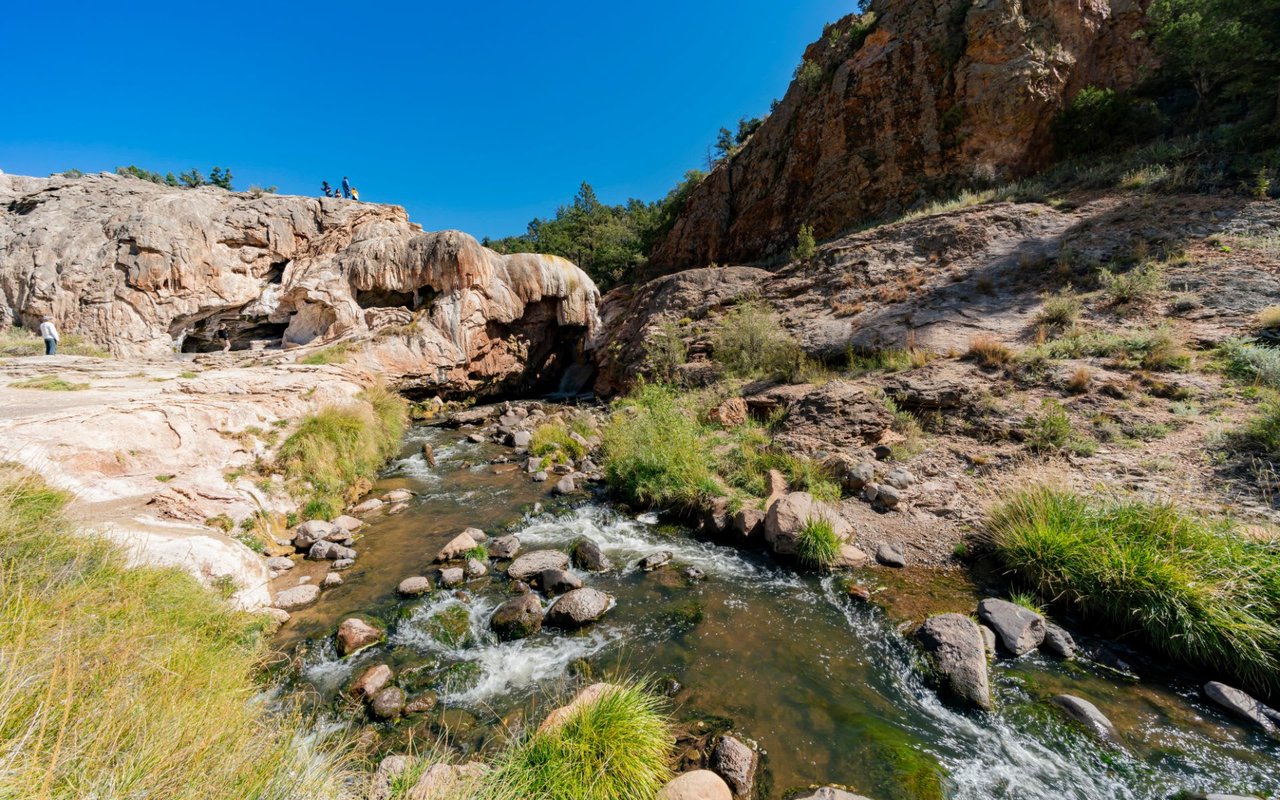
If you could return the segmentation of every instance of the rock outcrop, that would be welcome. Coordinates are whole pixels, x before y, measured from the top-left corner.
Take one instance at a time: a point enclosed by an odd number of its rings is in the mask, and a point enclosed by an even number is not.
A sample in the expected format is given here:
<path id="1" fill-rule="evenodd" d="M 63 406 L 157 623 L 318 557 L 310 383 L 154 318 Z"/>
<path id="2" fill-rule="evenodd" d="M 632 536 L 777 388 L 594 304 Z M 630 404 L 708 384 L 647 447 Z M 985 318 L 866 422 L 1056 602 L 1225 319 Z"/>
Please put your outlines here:
<path id="1" fill-rule="evenodd" d="M 741 151 L 719 164 L 692 192 L 672 228 L 650 259 L 650 276 L 677 268 L 750 261 L 781 252 L 791 245 L 801 224 L 812 224 L 818 238 L 830 238 L 864 220 L 893 214 L 927 198 L 951 194 L 963 187 L 1016 179 L 1044 165 L 1051 155 L 1050 125 L 1055 114 L 1081 89 L 1091 85 L 1120 88 L 1132 85 L 1154 58 L 1145 40 L 1139 37 L 1147 0 L 945 0 L 935 3 L 874 2 L 875 22 L 869 27 L 856 14 L 827 27 L 822 38 L 807 49 L 802 66 L 783 99 Z"/>
<path id="2" fill-rule="evenodd" d="M 31 328 L 49 314 L 64 332 L 79 334 L 119 357 L 169 357 L 175 348 L 194 353 L 219 349 L 214 334 L 221 323 L 229 327 L 233 349 L 286 348 L 355 335 L 373 335 L 372 342 L 352 358 L 424 391 L 471 392 L 555 381 L 572 360 L 580 341 L 595 327 L 598 292 L 588 276 L 563 258 L 530 254 L 498 255 L 461 231 L 425 232 L 401 208 L 336 199 L 235 193 L 215 188 L 177 189 L 123 176 L 104 174 L 79 177 L 30 178 L 0 175 L 0 327 L 15 323 Z"/>

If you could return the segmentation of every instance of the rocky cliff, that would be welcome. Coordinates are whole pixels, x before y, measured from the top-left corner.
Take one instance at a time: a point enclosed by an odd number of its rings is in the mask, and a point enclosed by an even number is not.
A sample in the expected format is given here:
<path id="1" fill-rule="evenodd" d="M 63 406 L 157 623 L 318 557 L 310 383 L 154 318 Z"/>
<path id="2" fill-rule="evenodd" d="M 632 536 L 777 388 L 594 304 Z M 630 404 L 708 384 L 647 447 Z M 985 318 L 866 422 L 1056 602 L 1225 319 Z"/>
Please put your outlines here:
<path id="1" fill-rule="evenodd" d="M 231 193 L 217 188 L 177 189 L 117 175 L 30 178 L 0 175 L 0 328 L 16 323 L 32 328 L 50 314 L 65 332 L 79 333 L 119 357 L 169 357 L 175 347 L 190 353 L 217 349 L 214 333 L 223 322 L 230 328 L 234 350 L 286 348 L 348 336 L 378 334 L 364 357 L 396 378 L 425 390 L 466 392 L 500 388 L 562 371 L 580 340 L 594 328 L 598 292 L 589 277 L 570 262 L 550 255 L 498 255 L 457 230 L 431 233 L 410 222 L 403 208 L 337 199 Z"/>
<path id="2" fill-rule="evenodd" d="M 884 0 L 875 3 L 875 19 L 850 16 L 831 26 L 805 53 L 803 66 L 780 104 L 739 153 L 719 165 L 693 192 L 671 230 L 652 255 L 647 278 L 679 268 L 756 260 L 782 251 L 793 242 L 801 224 L 812 224 L 819 239 L 831 238 L 862 221 L 904 210 L 923 199 L 947 195 L 962 187 L 1016 179 L 1043 166 L 1051 155 L 1050 124 L 1062 104 L 1085 86 L 1130 86 L 1153 60 L 1140 35 L 1147 0 Z"/>

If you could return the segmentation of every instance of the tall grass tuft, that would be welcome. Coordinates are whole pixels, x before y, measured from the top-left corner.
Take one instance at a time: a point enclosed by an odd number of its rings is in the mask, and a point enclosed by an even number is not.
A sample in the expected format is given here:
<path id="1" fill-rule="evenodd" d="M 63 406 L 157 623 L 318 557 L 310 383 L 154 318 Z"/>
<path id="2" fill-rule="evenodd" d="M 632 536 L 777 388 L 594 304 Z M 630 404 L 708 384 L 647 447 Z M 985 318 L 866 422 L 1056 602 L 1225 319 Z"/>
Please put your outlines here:
<path id="1" fill-rule="evenodd" d="M 840 544 L 829 521 L 821 519 L 808 519 L 800 530 L 797 539 L 797 557 L 800 562 L 808 566 L 825 569 L 833 565 L 839 556 Z"/>
<path id="2" fill-rule="evenodd" d="M 664 711 L 661 697 L 641 686 L 626 685 L 613 688 L 573 712 L 559 726 L 537 733 L 505 750 L 474 796 L 486 800 L 633 800 L 653 797 L 669 777 L 674 737 L 670 722 Z"/>
<path id="3" fill-rule="evenodd" d="M 1021 492 L 993 511 L 988 532 L 999 559 L 1017 582 L 1046 601 L 1063 604 L 1119 635 L 1138 634 L 1157 650 L 1180 661 L 1233 677 L 1252 687 L 1273 691 L 1280 689 L 1280 542 L 1251 540 L 1236 535 L 1229 525 L 1202 519 L 1169 505 L 1091 500 L 1067 491 L 1041 487 Z"/>
<path id="4" fill-rule="evenodd" d="M 720 493 L 720 488 L 715 478 L 710 450 L 704 440 L 705 431 L 692 410 L 686 406 L 681 395 L 675 389 L 655 384 L 641 384 L 630 396 L 617 404 L 616 411 L 603 431 L 603 449 L 606 478 L 613 489 L 630 502 L 670 507 L 694 508 L 700 499 Z"/>
<path id="5" fill-rule="evenodd" d="M 280 800 L 341 797 L 347 776 L 341 758 L 316 750 L 296 719 L 273 716 L 257 697 L 261 689 L 253 679 L 266 657 L 263 619 L 233 610 L 188 574 L 173 568 L 128 568 L 124 552 L 105 540 L 75 530 L 61 512 L 68 498 L 14 467 L 0 468 L 0 711 L 0 798 L 178 798 L 201 800 L 246 797 Z"/>
<path id="6" fill-rule="evenodd" d="M 1240 449 L 1255 452 L 1272 459 L 1280 460 L 1280 398 L 1272 397 L 1261 405 L 1257 413 L 1246 422 L 1243 427 L 1231 434 L 1230 439 L 1233 445 Z"/>
<path id="7" fill-rule="evenodd" d="M 8 384 L 12 388 L 17 388 L 50 391 L 78 391 L 90 388 L 90 384 L 86 382 L 73 382 L 54 375 L 43 375 L 29 378 Z"/>
<path id="8" fill-rule="evenodd" d="M 330 519 L 366 490 L 382 466 L 397 450 L 407 422 L 407 404 L 402 398 L 380 385 L 366 390 L 349 406 L 325 408 L 306 418 L 282 445 L 277 455 L 278 465 L 291 485 L 306 495 L 308 516 Z"/>
<path id="9" fill-rule="evenodd" d="M 804 360 L 801 349 L 781 325 L 772 309 L 765 302 L 749 301 L 739 305 L 723 316 L 714 336 L 714 358 L 733 376 L 789 379 L 800 369 Z"/>
<path id="10" fill-rule="evenodd" d="M 1280 350 L 1273 348 L 1256 346 L 1239 339 L 1230 339 L 1220 344 L 1217 350 L 1228 374 L 1238 379 L 1255 383 L 1272 388 L 1280 389 Z"/>

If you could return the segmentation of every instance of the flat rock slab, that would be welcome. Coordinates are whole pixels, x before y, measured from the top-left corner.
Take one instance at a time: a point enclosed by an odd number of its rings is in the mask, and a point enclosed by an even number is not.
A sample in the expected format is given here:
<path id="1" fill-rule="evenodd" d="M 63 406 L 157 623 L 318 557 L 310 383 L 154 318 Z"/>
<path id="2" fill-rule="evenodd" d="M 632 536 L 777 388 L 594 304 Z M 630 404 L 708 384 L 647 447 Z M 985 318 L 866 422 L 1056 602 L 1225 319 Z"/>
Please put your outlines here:
<path id="1" fill-rule="evenodd" d="M 979 618 L 994 630 L 1005 649 L 1016 657 L 1021 656 L 1038 648 L 1044 641 L 1046 629 L 1043 617 L 1035 612 L 1008 601 L 996 598 L 988 598 L 981 601 L 978 607 Z"/>
<path id="2" fill-rule="evenodd" d="M 436 562 L 447 562 L 459 559 L 465 554 L 477 547 L 478 543 L 468 532 L 464 531 L 448 542 L 438 553 L 435 558 Z"/>
<path id="3" fill-rule="evenodd" d="M 570 561 L 569 556 L 563 552 L 551 550 L 540 550 L 523 555 L 513 561 L 507 571 L 510 579 L 528 582 L 547 570 L 554 569 L 568 569 Z"/>
<path id="4" fill-rule="evenodd" d="M 560 597 L 549 610 L 546 616 L 547 624 L 554 627 L 575 628 L 591 623 L 603 616 L 613 604 L 613 598 L 604 592 L 591 588 L 581 588 L 569 592 Z"/>
<path id="5" fill-rule="evenodd" d="M 401 581 L 397 588 L 398 593 L 404 596 L 420 596 L 431 592 L 431 582 L 427 577 L 419 576 L 414 576 Z"/>
<path id="6" fill-rule="evenodd" d="M 491 557 L 497 559 L 509 559 L 514 558 L 519 551 L 520 543 L 517 537 L 513 535 L 509 535 L 494 539 L 487 545 L 488 552 Z"/>
<path id="7" fill-rule="evenodd" d="M 1209 682 L 1204 687 L 1204 693 L 1211 700 L 1241 719 L 1252 722 L 1274 736 L 1277 732 L 1277 724 L 1280 724 L 1280 712 L 1275 711 L 1244 691 L 1219 682 Z"/>
<path id="8" fill-rule="evenodd" d="M 833 787 L 823 787 L 813 792 L 796 796 L 791 800 L 869 800 L 865 796 L 859 795 L 840 789 Z"/>
<path id="9" fill-rule="evenodd" d="M 313 585 L 301 585 L 278 592 L 275 601 L 276 607 L 287 611 L 308 605 L 318 599 L 320 592 L 320 587 Z"/>
<path id="10" fill-rule="evenodd" d="M 1099 738 L 1110 741 L 1118 741 L 1117 732 L 1112 722 L 1092 703 L 1082 698 L 1066 694 L 1053 697 L 1054 703 L 1061 708 L 1071 717 L 1082 724 L 1092 733 Z"/>

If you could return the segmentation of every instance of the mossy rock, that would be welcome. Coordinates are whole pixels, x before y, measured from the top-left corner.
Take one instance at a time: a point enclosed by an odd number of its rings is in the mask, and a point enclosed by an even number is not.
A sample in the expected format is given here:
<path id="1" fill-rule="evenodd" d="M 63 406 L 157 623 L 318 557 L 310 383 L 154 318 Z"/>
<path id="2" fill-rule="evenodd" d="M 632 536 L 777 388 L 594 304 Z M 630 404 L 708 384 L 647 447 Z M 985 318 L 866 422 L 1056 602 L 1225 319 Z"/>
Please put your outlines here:
<path id="1" fill-rule="evenodd" d="M 477 685 L 482 675 L 482 668 L 478 663 L 465 661 L 452 663 L 441 668 L 432 675 L 429 684 L 430 688 L 442 694 L 447 694 L 465 691 Z"/>
<path id="2" fill-rule="evenodd" d="M 863 717 L 857 726 L 861 733 L 863 743 L 870 751 L 865 758 L 860 759 L 869 785 L 881 787 L 894 787 L 897 797 L 907 800 L 943 800 L 947 795 L 946 786 L 948 777 L 945 768 L 933 757 L 922 751 L 922 743 L 903 731 L 878 719 Z"/>
<path id="3" fill-rule="evenodd" d="M 470 627 L 470 612 L 465 606 L 457 605 L 451 605 L 433 614 L 427 621 L 427 632 L 434 640 L 447 647 L 456 648 L 473 643 L 473 637 Z"/>

